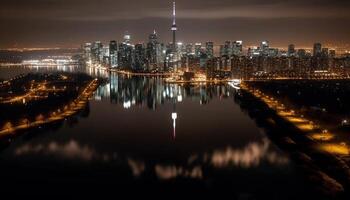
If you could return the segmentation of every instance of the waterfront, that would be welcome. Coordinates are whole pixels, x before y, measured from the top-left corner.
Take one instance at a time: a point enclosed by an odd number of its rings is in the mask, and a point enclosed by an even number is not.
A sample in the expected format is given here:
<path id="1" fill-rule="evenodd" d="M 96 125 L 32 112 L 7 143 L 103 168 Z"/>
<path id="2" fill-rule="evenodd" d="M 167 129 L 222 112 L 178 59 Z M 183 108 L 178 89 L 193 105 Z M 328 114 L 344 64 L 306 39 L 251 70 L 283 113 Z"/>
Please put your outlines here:
<path id="1" fill-rule="evenodd" d="M 287 193 L 290 199 L 296 198 L 307 191 L 310 196 L 318 195 L 306 181 L 305 174 L 296 167 L 292 160 L 269 140 L 267 136 L 235 101 L 236 90 L 226 84 L 185 86 L 164 83 L 162 78 L 130 77 L 87 69 L 88 74 L 109 77 L 109 83 L 100 87 L 81 115 L 77 115 L 64 122 L 15 136 L 9 140 L 2 142 L 2 151 L 0 155 L 1 169 L 0 176 L 8 185 L 4 191 L 14 192 L 10 185 L 15 184 L 24 191 L 31 193 L 33 188 L 39 186 L 45 189 L 42 194 L 53 192 L 57 186 L 70 191 L 75 184 L 74 190 L 79 191 L 85 188 L 95 188 L 91 192 L 102 191 L 101 187 L 110 188 L 114 187 L 154 191 L 158 188 L 170 191 L 189 191 L 200 194 L 217 191 L 237 197 L 284 198 Z M 23 73 L 21 69 L 15 69 L 19 72 Z M 43 67 L 40 72 L 46 72 Z M 0 73 L 3 77 L 7 73 Z M 176 119 L 172 113 L 176 113 Z"/>

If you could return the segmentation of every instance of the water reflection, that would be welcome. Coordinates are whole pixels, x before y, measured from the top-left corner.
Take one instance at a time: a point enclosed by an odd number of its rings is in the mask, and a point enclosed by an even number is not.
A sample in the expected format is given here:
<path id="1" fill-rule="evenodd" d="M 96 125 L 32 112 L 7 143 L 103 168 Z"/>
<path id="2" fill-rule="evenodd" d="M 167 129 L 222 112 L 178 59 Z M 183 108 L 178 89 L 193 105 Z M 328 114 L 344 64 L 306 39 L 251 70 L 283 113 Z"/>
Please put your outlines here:
<path id="1" fill-rule="evenodd" d="M 129 182 L 139 181 L 143 184 L 182 180 L 191 180 L 212 185 L 226 179 L 227 187 L 230 191 L 234 188 L 239 192 L 250 192 L 251 184 L 257 184 L 256 188 L 262 188 L 275 193 L 280 187 L 284 191 L 291 189 L 280 182 L 295 186 L 293 178 L 295 174 L 289 158 L 271 143 L 260 128 L 241 109 L 235 101 L 236 91 L 230 86 L 223 84 L 215 84 L 179 85 L 165 83 L 162 78 L 134 77 L 123 76 L 98 70 L 85 69 L 90 75 L 108 77 L 108 83 L 98 88 L 89 104 L 89 114 L 87 118 L 82 118 L 73 126 L 68 125 L 69 120 L 61 125 L 59 129 L 47 131 L 37 137 L 19 139 L 11 144 L 5 151 L 0 154 L 0 164 L 7 163 L 13 165 L 26 166 L 21 163 L 29 160 L 32 168 L 49 171 L 55 169 L 70 179 L 73 173 L 66 174 L 64 170 L 80 171 L 86 168 L 86 176 L 96 177 L 103 173 L 101 180 L 110 180 L 113 184 L 119 181 L 124 184 L 125 179 Z M 258 184 L 264 180 L 271 180 L 268 184 Z M 247 174 L 251 175 L 249 180 L 241 177 Z M 57 169 L 57 164 L 61 165 L 63 169 Z M 25 179 L 25 175 L 18 178 Z M 242 188 L 233 187 L 237 185 Z"/>
<path id="2" fill-rule="evenodd" d="M 183 177 L 195 179 L 201 179 L 203 175 L 202 168 L 201 166 L 196 166 L 192 168 L 187 169 L 183 167 L 177 167 L 173 165 L 168 166 L 164 165 L 156 165 L 155 167 L 155 171 L 159 179 L 163 179 L 167 180 L 168 179 L 172 179 L 180 177 Z"/>
<path id="3" fill-rule="evenodd" d="M 172 128 L 173 126 L 172 136 L 175 140 L 176 136 L 176 120 L 178 119 L 179 115 L 176 109 L 176 105 L 187 99 L 197 102 L 201 105 L 209 103 L 212 98 L 228 98 L 232 89 L 228 86 L 224 84 L 220 85 L 215 84 L 211 85 L 202 84 L 190 85 L 182 85 L 165 83 L 164 79 L 159 77 L 154 78 L 144 77 L 131 77 L 124 75 L 119 75 L 115 73 L 109 73 L 109 83 L 99 88 L 94 95 L 94 99 L 98 101 L 106 99 L 109 99 L 111 103 L 120 105 L 125 109 L 129 109 L 133 107 L 141 107 L 145 106 L 152 110 L 156 110 L 158 106 L 162 105 L 168 102 L 173 103 L 173 110 L 169 115 L 172 121 Z M 98 73 L 104 73 L 103 71 Z"/>
<path id="4" fill-rule="evenodd" d="M 127 162 L 134 177 L 139 177 L 145 170 L 145 163 L 143 161 L 139 161 L 131 158 L 129 158 L 128 157 Z"/>
<path id="5" fill-rule="evenodd" d="M 224 84 L 218 85 L 207 85 L 203 84 L 187 85 L 169 84 L 164 82 L 164 79 L 160 78 L 138 77 L 133 77 L 131 78 L 124 75 L 119 75 L 112 72 L 109 77 L 109 83 L 98 89 L 95 95 L 95 100 L 110 99 L 111 103 L 122 105 L 124 108 L 128 109 L 134 106 L 147 106 L 149 109 L 156 110 L 158 106 L 163 104 L 167 101 L 172 102 L 175 104 L 180 103 L 188 98 L 201 104 L 208 104 L 212 98 L 226 98 L 230 96 L 230 91 L 232 92 L 230 86 Z"/>
<path id="6" fill-rule="evenodd" d="M 189 161 L 185 164 L 163 164 L 159 162 L 155 164 L 150 163 L 144 160 L 138 160 L 126 155 L 117 155 L 117 153 L 104 153 L 98 152 L 93 148 L 87 145 L 80 145 L 76 140 L 71 140 L 66 143 L 60 144 L 56 142 L 50 142 L 47 144 L 25 144 L 16 148 L 14 152 L 15 156 L 30 156 L 37 155 L 59 158 L 65 160 L 95 161 L 112 162 L 117 162 L 120 164 L 127 163 L 128 166 L 134 177 L 139 177 L 147 170 L 153 170 L 159 179 L 171 179 L 181 177 L 200 179 L 204 177 L 202 168 L 215 168 L 219 169 L 230 168 L 257 168 L 262 162 L 267 162 L 272 165 L 282 166 L 289 164 L 289 159 L 284 155 L 272 150 L 270 143 L 265 137 L 263 141 L 250 143 L 241 149 L 230 147 L 214 149 L 213 151 L 190 155 L 186 160 Z"/>
<path id="7" fill-rule="evenodd" d="M 94 99 L 96 102 L 107 100 L 112 104 L 116 104 L 126 110 L 133 108 L 141 109 L 145 107 L 151 110 L 156 111 L 159 106 L 172 105 L 172 110 L 168 113 L 171 119 L 173 137 L 175 140 L 176 134 L 176 121 L 183 114 L 176 109 L 179 104 L 189 101 L 201 106 L 208 104 L 214 99 L 233 99 L 236 94 L 236 90 L 225 84 L 207 84 L 185 85 L 171 84 L 165 83 L 163 78 L 135 77 L 129 77 L 108 72 L 110 82 L 98 88 L 94 95 Z M 184 159 L 188 161 L 187 165 L 159 165 L 154 166 L 155 172 L 162 178 L 168 179 L 172 177 L 182 176 L 195 177 L 202 177 L 202 173 L 198 173 L 201 165 L 210 165 L 215 168 L 238 167 L 249 168 L 258 167 L 261 162 L 267 162 L 273 165 L 287 165 L 289 161 L 285 155 L 277 152 L 272 148 L 269 140 L 264 137 L 258 140 L 249 142 L 245 146 L 238 148 L 231 146 L 216 148 L 211 151 L 192 154 Z M 51 142 L 45 145 L 41 144 L 34 145 L 26 144 L 15 149 L 15 155 L 19 156 L 29 154 L 54 155 L 66 159 L 79 159 L 87 161 L 97 160 L 112 161 L 116 158 L 116 153 L 99 153 L 93 148 L 87 145 L 82 145 L 73 139 L 64 144 L 59 144 L 56 142 Z M 147 163 L 141 160 L 135 160 L 127 155 L 123 155 L 131 170 L 136 177 L 145 171 Z M 107 72 L 99 70 L 89 69 L 89 72 L 96 75 L 100 75 Z M 188 169 L 188 166 L 192 166 L 194 163 L 199 164 L 192 173 L 193 169 Z"/>
<path id="8" fill-rule="evenodd" d="M 238 166 L 246 168 L 259 166 L 260 163 L 265 160 L 271 164 L 282 165 L 288 164 L 289 160 L 287 157 L 279 155 L 269 149 L 270 143 L 265 137 L 261 143 L 258 142 L 250 143 L 242 149 L 233 149 L 232 147 L 228 147 L 223 150 L 215 150 L 210 157 L 210 163 L 216 167 L 221 168 L 232 166 Z"/>
<path id="9" fill-rule="evenodd" d="M 97 153 L 94 149 L 86 145 L 80 145 L 76 140 L 72 140 L 67 143 L 61 144 L 55 142 L 51 142 L 47 144 L 35 144 L 37 145 L 26 144 L 17 148 L 14 152 L 16 156 L 20 156 L 40 154 L 50 157 L 55 156 L 66 159 L 72 160 L 76 160 L 76 159 L 84 161 L 90 161 L 98 159 L 105 160 L 110 160 L 110 156 L 106 154 L 101 154 Z"/>

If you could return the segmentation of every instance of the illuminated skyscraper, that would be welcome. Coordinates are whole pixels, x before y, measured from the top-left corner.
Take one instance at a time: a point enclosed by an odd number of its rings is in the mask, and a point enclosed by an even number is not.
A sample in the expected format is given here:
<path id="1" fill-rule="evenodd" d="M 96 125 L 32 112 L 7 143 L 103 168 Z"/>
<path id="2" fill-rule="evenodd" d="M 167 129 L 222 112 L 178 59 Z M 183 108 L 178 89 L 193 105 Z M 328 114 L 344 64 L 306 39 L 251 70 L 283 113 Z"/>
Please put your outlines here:
<path id="1" fill-rule="evenodd" d="M 91 48 L 92 58 L 93 62 L 101 62 L 103 59 L 103 44 L 99 41 L 97 41 L 93 43 Z"/>
<path id="2" fill-rule="evenodd" d="M 131 35 L 127 32 L 126 32 L 123 38 L 124 39 L 124 43 L 130 45 L 131 37 Z"/>
<path id="3" fill-rule="evenodd" d="M 220 56 L 224 56 L 229 57 L 232 55 L 232 46 L 230 41 L 226 41 L 223 46 L 222 44 L 220 47 Z"/>
<path id="4" fill-rule="evenodd" d="M 279 49 L 277 48 L 270 48 L 269 47 L 267 56 L 270 57 L 277 57 L 279 53 Z"/>
<path id="5" fill-rule="evenodd" d="M 236 56 L 242 56 L 243 48 L 242 46 L 243 42 L 241 41 L 235 41 L 233 42 L 232 43 L 232 54 Z"/>
<path id="6" fill-rule="evenodd" d="M 156 30 L 154 30 L 153 33 L 152 32 L 149 36 L 149 42 L 152 43 L 157 43 L 158 36 L 157 35 Z"/>
<path id="7" fill-rule="evenodd" d="M 206 51 L 208 58 L 213 58 L 214 56 L 214 46 L 213 42 L 206 42 Z"/>
<path id="8" fill-rule="evenodd" d="M 329 55 L 329 49 L 327 48 L 322 48 L 321 53 L 322 57 L 328 57 Z"/>
<path id="9" fill-rule="evenodd" d="M 261 51 L 259 47 L 253 46 L 255 47 L 250 47 L 249 46 L 247 55 L 250 57 L 257 57 L 261 55 Z"/>
<path id="10" fill-rule="evenodd" d="M 202 44 L 200 43 L 196 43 L 195 46 L 195 56 L 198 57 L 200 56 L 201 48 L 202 48 Z"/>
<path id="11" fill-rule="evenodd" d="M 102 51 L 102 60 L 103 64 L 109 65 L 110 63 L 110 55 L 109 46 L 103 46 Z"/>
<path id="12" fill-rule="evenodd" d="M 322 47 L 321 43 L 315 43 L 313 49 L 313 56 L 321 56 L 322 51 Z"/>
<path id="13" fill-rule="evenodd" d="M 90 60 L 91 60 L 91 54 L 92 44 L 90 43 L 85 43 L 83 47 L 84 51 L 84 55 L 85 59 Z"/>
<path id="14" fill-rule="evenodd" d="M 294 44 L 290 44 L 288 47 L 288 55 L 289 57 L 296 56 L 295 45 Z"/>
<path id="15" fill-rule="evenodd" d="M 135 66 L 133 66 L 135 70 L 139 71 L 140 70 L 144 70 L 144 68 L 146 57 L 146 53 L 144 52 L 146 52 L 143 44 L 141 42 L 140 44 L 136 44 L 135 47 L 135 55 L 134 53 L 135 59 Z"/>
<path id="16" fill-rule="evenodd" d="M 267 41 L 262 41 L 261 44 L 260 48 L 261 52 L 261 53 L 263 56 L 267 56 L 268 54 L 269 46 L 269 42 Z"/>
<path id="17" fill-rule="evenodd" d="M 192 43 L 190 43 L 186 45 L 186 54 L 189 55 L 193 54 L 193 47 Z"/>
<path id="18" fill-rule="evenodd" d="M 159 62 L 158 58 L 159 58 L 160 51 L 158 41 L 157 42 L 158 37 L 156 31 L 154 30 L 149 36 L 149 42 L 147 43 L 147 47 L 146 51 L 149 68 L 150 70 L 157 66 L 157 65 Z"/>
<path id="19" fill-rule="evenodd" d="M 118 66 L 123 68 L 124 69 L 130 69 L 133 67 L 134 59 L 134 48 L 132 44 L 131 46 L 131 38 L 130 33 L 129 35 L 127 31 L 123 38 L 124 40 L 124 42 L 119 45 L 118 54 Z"/>
<path id="20" fill-rule="evenodd" d="M 110 41 L 109 48 L 109 52 L 110 66 L 113 67 L 117 67 L 118 63 L 118 45 L 116 41 Z"/>
<path id="21" fill-rule="evenodd" d="M 298 49 L 297 54 L 298 57 L 301 58 L 305 58 L 306 56 L 306 50 L 304 49 Z"/>

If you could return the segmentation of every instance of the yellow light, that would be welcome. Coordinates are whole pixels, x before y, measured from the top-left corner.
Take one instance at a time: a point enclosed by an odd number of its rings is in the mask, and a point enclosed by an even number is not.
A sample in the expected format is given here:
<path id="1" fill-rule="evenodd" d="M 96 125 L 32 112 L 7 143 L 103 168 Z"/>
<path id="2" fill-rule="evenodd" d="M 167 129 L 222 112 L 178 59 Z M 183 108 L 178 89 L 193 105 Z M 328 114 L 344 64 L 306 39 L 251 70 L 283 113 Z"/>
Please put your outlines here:
<path id="1" fill-rule="evenodd" d="M 344 144 L 323 144 L 319 146 L 320 149 L 327 152 L 334 154 L 341 155 L 349 155 L 349 149 L 346 144 L 342 143 Z"/>
<path id="2" fill-rule="evenodd" d="M 328 141 L 334 138 L 334 135 L 329 133 L 313 133 L 315 134 L 311 134 L 310 137 L 315 140 L 324 141 Z"/>
<path id="3" fill-rule="evenodd" d="M 7 130 L 5 129 L 9 130 L 13 128 L 13 126 L 11 122 L 9 122 L 5 123 L 5 125 L 3 126 L 3 130 Z"/>
<path id="4" fill-rule="evenodd" d="M 304 123 L 308 122 L 308 120 L 301 118 L 289 116 L 285 118 L 287 119 L 287 120 L 294 123 Z"/>
<path id="5" fill-rule="evenodd" d="M 305 131 L 310 131 L 314 130 L 314 126 L 311 124 L 296 124 L 296 125 L 300 130 Z"/>

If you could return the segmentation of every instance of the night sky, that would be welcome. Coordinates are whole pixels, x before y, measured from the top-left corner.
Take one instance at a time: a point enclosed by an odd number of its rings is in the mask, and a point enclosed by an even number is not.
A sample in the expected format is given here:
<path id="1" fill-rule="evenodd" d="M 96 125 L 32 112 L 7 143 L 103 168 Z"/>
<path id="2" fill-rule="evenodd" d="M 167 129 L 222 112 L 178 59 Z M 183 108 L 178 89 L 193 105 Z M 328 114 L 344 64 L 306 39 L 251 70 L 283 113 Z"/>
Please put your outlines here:
<path id="1" fill-rule="evenodd" d="M 245 45 L 257 44 L 262 40 L 269 40 L 272 46 L 279 47 L 284 47 L 290 43 L 293 43 L 300 47 L 310 46 L 315 42 L 321 42 L 329 46 L 344 46 L 350 44 L 350 0 L 177 0 L 177 10 L 178 40 L 185 42 L 198 42 L 213 41 L 217 43 L 222 43 L 226 40 L 243 40 Z M 146 41 L 149 33 L 156 29 L 161 41 L 168 42 L 172 39 L 170 34 L 172 1 L 168 0 L 0 0 L 0 48 L 27 47 L 77 47 L 84 42 L 99 40 L 105 42 L 111 40 L 121 40 L 126 30 L 131 34 L 133 43 Z"/>

